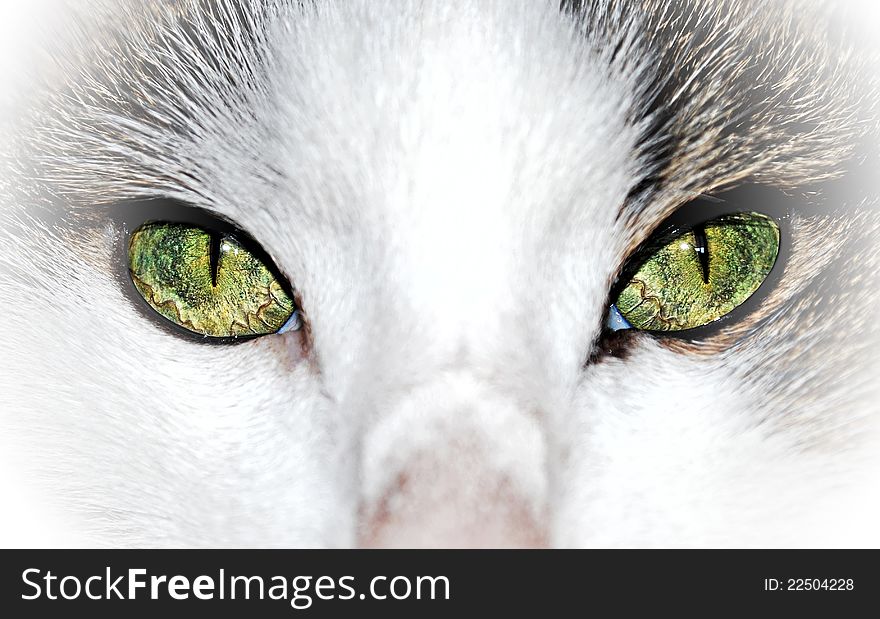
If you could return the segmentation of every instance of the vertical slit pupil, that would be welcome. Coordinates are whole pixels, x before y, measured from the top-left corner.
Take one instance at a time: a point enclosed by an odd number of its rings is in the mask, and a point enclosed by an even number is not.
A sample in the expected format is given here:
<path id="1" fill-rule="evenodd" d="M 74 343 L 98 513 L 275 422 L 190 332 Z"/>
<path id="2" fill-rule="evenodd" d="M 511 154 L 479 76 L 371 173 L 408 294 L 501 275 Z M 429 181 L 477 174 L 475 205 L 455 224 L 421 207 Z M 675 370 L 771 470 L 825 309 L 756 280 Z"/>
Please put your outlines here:
<path id="1" fill-rule="evenodd" d="M 693 232 L 695 240 L 695 249 L 697 253 L 700 264 L 703 283 L 707 285 L 709 276 L 709 264 L 708 245 L 704 225 L 700 224 L 694 228 Z"/>
<path id="2" fill-rule="evenodd" d="M 221 243 L 221 238 L 220 234 L 214 231 L 209 232 L 210 241 L 209 250 L 210 254 L 209 259 L 211 272 L 212 286 L 216 287 L 219 264 Z"/>

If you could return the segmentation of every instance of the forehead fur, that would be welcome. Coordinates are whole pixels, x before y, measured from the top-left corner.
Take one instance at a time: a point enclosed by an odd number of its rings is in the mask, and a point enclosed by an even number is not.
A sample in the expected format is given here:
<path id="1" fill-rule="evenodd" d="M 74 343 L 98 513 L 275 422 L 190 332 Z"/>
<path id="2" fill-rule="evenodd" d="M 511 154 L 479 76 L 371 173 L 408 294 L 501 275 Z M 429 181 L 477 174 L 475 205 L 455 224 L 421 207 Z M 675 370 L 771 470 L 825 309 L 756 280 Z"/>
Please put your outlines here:
<path id="1" fill-rule="evenodd" d="M 853 31 L 844 29 L 830 3 L 699 0 L 645 0 L 640 2 L 590 1 L 572 1 L 569 9 L 580 21 L 585 38 L 609 52 L 609 65 L 633 65 L 640 96 L 630 119 L 642 129 L 640 149 L 644 170 L 642 181 L 632 193 L 630 215 L 640 220 L 640 213 L 672 208 L 696 194 L 730 186 L 745 180 L 787 188 L 814 183 L 843 173 L 861 137 L 877 133 L 876 115 L 865 99 L 876 100 L 875 76 L 865 68 L 875 61 L 864 49 L 853 48 Z"/>
<path id="2" fill-rule="evenodd" d="M 36 119 L 45 177 L 57 181 L 57 192 L 105 201 L 108 195 L 160 191 L 211 201 L 211 180 L 198 177 L 204 166 L 193 151 L 209 148 L 258 153 L 272 150 L 278 136 L 265 120 L 284 106 L 322 105 L 306 115 L 323 115 L 322 135 L 295 135 L 314 144 L 330 141 L 341 159 L 359 147 L 344 121 L 384 127 L 382 117 L 405 113 L 401 105 L 419 84 L 418 75 L 442 49 L 463 50 L 448 68 L 466 79 L 468 64 L 492 55 L 496 64 L 486 63 L 499 97 L 506 97 L 512 124 L 537 124 L 548 111 L 529 105 L 528 90 L 554 89 L 571 130 L 591 121 L 579 113 L 577 97 L 565 97 L 578 81 L 601 92 L 638 137 L 634 153 L 639 166 L 628 195 L 628 217 L 647 224 L 694 195 L 746 179 L 791 187 L 841 174 L 860 137 L 877 134 L 871 106 L 864 101 L 877 88 L 864 68 L 874 60 L 862 50 L 854 54 L 848 33 L 841 34 L 826 3 L 684 0 L 586 0 L 562 4 L 562 12 L 555 3 L 343 3 L 339 4 L 220 0 L 140 3 L 66 3 L 68 21 L 57 37 L 44 74 L 62 82 L 49 88 L 55 104 Z M 292 181 L 269 162 L 261 161 L 258 169 L 246 171 L 269 182 Z M 316 100 L 314 92 L 323 80 L 325 92 L 338 92 L 341 82 L 354 98 Z M 520 72 L 504 91 L 505 71 Z M 628 94 L 622 98 L 614 84 L 625 84 Z M 57 147 L 46 156 L 46 142 Z"/>

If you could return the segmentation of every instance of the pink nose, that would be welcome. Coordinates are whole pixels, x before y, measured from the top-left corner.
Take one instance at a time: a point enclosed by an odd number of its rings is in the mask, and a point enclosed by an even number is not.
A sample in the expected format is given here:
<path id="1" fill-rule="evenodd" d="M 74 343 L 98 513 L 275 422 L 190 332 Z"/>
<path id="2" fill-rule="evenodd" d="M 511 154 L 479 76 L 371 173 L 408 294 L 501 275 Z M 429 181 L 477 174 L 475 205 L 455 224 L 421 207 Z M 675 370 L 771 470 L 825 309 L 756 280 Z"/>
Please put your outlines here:
<path id="1" fill-rule="evenodd" d="M 436 547 L 455 548 L 538 547 L 548 545 L 546 446 L 539 415 L 530 413 L 508 392 L 504 392 L 463 370 L 442 372 L 428 382 L 403 390 L 399 396 L 380 406 L 362 441 L 360 476 L 361 499 L 357 542 L 364 547 Z"/>
<path id="2" fill-rule="evenodd" d="M 453 452 L 442 462 L 436 457 L 421 458 L 409 464 L 374 504 L 362 507 L 359 543 L 362 547 L 411 548 L 528 548 L 545 547 L 548 542 L 541 518 L 504 478 L 494 475 L 478 462 Z"/>

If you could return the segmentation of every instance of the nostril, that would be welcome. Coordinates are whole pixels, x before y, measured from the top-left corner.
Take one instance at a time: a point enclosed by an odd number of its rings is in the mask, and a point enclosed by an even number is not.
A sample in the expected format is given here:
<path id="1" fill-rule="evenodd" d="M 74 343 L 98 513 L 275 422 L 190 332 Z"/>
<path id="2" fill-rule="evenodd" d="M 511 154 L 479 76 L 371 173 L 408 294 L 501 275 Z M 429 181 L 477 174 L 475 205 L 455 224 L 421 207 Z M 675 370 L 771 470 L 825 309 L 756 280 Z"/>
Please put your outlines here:
<path id="1" fill-rule="evenodd" d="M 531 548 L 547 547 L 547 533 L 543 525 L 543 519 L 506 479 L 493 479 L 491 475 L 470 474 L 463 478 L 438 471 L 437 467 L 416 466 L 401 474 L 375 504 L 362 506 L 358 542 L 361 547 L 384 548 Z"/>

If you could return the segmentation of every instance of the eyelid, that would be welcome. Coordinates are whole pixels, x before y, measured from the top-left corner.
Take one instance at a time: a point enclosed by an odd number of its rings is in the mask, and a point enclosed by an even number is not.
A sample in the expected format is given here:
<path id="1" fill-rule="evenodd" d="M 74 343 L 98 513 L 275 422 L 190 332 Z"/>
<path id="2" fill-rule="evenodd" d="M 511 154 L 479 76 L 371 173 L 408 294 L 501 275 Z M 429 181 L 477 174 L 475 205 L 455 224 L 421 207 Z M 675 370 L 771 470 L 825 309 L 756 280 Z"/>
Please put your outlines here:
<path id="1" fill-rule="evenodd" d="M 775 188 L 756 184 L 745 184 L 730 188 L 724 188 L 716 192 L 700 194 L 679 208 L 656 226 L 649 236 L 621 262 L 609 294 L 610 299 L 614 299 L 620 291 L 629 282 L 629 277 L 637 271 L 639 264 L 672 239 L 691 230 L 696 226 L 707 223 L 724 216 L 749 211 L 758 211 L 774 220 L 779 227 L 782 235 L 780 250 L 780 259 L 786 257 L 782 255 L 782 244 L 789 240 L 789 229 L 792 216 L 797 213 L 810 213 L 815 208 L 797 197 Z"/>
<path id="2" fill-rule="evenodd" d="M 176 200 L 163 198 L 133 200 L 117 203 L 109 210 L 109 217 L 121 228 L 129 234 L 145 224 L 159 221 L 171 223 L 182 223 L 197 226 L 222 235 L 232 236 L 237 238 L 241 235 L 252 241 L 249 236 L 243 232 L 243 228 L 219 212 L 183 203 Z"/>
<path id="3" fill-rule="evenodd" d="M 126 237 L 130 237 L 133 232 L 145 224 L 153 222 L 182 223 L 196 226 L 223 237 L 231 237 L 266 265 L 275 277 L 291 291 L 294 291 L 287 277 L 277 266 L 275 261 L 256 240 L 239 225 L 219 213 L 199 207 L 188 205 L 172 199 L 149 199 L 124 202 L 114 205 L 110 216 L 124 232 Z"/>
<path id="4" fill-rule="evenodd" d="M 628 330 L 633 329 L 632 325 L 625 319 L 615 304 L 610 304 L 606 321 L 605 326 L 610 332 Z"/>

